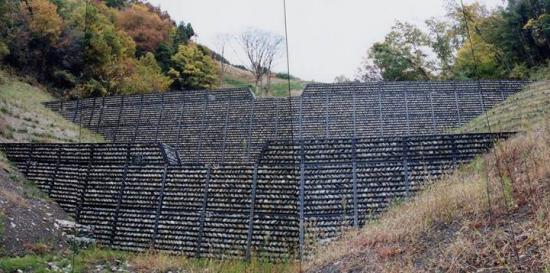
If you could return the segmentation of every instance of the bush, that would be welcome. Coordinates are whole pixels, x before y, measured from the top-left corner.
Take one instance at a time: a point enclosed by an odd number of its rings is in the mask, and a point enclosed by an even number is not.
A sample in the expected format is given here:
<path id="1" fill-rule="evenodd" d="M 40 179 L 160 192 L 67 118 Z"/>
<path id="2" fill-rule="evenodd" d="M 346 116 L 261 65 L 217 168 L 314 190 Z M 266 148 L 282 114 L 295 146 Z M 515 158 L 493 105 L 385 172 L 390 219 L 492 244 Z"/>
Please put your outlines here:
<path id="1" fill-rule="evenodd" d="M 550 80 L 550 61 L 544 66 L 540 66 L 533 69 L 530 75 L 530 79 L 535 81 L 544 80 Z"/>
<path id="2" fill-rule="evenodd" d="M 168 77 L 163 75 L 161 69 L 157 63 L 153 54 L 148 52 L 136 62 L 131 75 L 123 79 L 119 88 L 119 92 L 124 94 L 141 93 L 156 91 L 164 91 L 168 89 L 172 82 L 172 80 Z"/>
<path id="3" fill-rule="evenodd" d="M 290 75 L 286 73 L 276 73 L 276 76 L 277 78 L 286 80 L 288 79 L 293 80 L 297 80 L 298 78 L 292 75 Z"/>
<path id="4" fill-rule="evenodd" d="M 107 91 L 105 87 L 99 82 L 93 79 L 92 79 L 87 82 L 78 86 L 71 92 L 70 96 L 84 97 L 97 96 L 103 96 L 107 95 Z"/>
<path id="5" fill-rule="evenodd" d="M 5 43 L 1 42 L 0 43 L 0 61 L 4 60 L 2 59 L 4 58 L 8 55 L 9 55 L 10 52 L 8 47 Z"/>

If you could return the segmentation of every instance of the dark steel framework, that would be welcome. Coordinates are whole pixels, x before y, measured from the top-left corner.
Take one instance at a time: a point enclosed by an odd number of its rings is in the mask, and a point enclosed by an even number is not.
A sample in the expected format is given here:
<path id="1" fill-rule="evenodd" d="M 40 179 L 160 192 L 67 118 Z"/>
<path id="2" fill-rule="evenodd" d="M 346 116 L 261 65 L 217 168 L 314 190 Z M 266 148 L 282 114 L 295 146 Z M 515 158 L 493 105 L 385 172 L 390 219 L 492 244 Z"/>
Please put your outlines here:
<path id="1" fill-rule="evenodd" d="M 64 102 L 54 102 L 45 104 L 72 121 L 85 120 L 85 126 L 104 135 L 109 141 L 124 143 L 149 143 L 158 141 L 177 147 L 184 162 L 215 164 L 253 162 L 257 159 L 263 145 L 267 140 L 290 139 L 294 132 L 297 139 L 344 138 L 360 138 L 378 136 L 443 134 L 461 126 L 521 89 L 527 83 L 522 81 L 459 81 L 453 82 L 388 82 L 353 84 L 309 84 L 301 97 L 285 98 L 255 98 L 248 89 L 232 89 L 208 91 L 183 91 L 155 94 L 107 97 L 99 104 L 95 98 Z"/>
<path id="2" fill-rule="evenodd" d="M 9 159 L 24 171 L 27 178 L 34 181 L 69 213 L 75 216 L 79 223 L 92 226 L 99 243 L 119 249 L 138 251 L 154 248 L 197 257 L 218 257 L 224 255 L 249 257 L 254 253 L 275 258 L 302 255 L 308 251 L 307 238 L 333 239 L 344 227 L 359 227 L 386 208 L 393 199 L 406 197 L 422 188 L 428 179 L 437 177 L 454 167 L 468 162 L 491 147 L 497 139 L 509 137 L 510 133 L 492 134 L 431 135 L 419 136 L 354 138 L 283 140 L 268 141 L 262 148 L 255 162 L 218 165 L 213 166 L 183 162 L 176 148 L 163 144 L 1 144 Z"/>

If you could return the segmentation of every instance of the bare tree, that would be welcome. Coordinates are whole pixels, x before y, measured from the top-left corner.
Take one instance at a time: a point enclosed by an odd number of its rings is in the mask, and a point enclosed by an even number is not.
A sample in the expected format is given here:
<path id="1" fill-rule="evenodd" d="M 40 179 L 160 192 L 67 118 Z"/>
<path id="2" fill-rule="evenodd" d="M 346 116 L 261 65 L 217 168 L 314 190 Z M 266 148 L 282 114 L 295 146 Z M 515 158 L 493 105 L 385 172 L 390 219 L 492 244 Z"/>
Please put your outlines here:
<path id="1" fill-rule="evenodd" d="M 218 34 L 216 37 L 216 41 L 215 43 L 216 49 L 221 56 L 220 61 L 220 82 L 219 87 L 223 87 L 224 83 L 225 69 L 225 64 L 224 60 L 225 56 L 225 50 L 227 42 L 230 40 L 230 36 L 227 34 Z"/>
<path id="2" fill-rule="evenodd" d="M 267 76 L 266 84 L 263 88 L 266 95 L 268 94 L 270 87 L 270 79 L 271 69 L 275 58 L 279 55 L 283 41 L 284 41 L 282 36 L 270 32 L 254 29 L 250 29 L 240 34 L 238 39 L 243 50 L 249 62 L 249 68 L 253 74 L 255 81 L 256 92 L 257 94 L 263 82 L 264 77 Z"/>

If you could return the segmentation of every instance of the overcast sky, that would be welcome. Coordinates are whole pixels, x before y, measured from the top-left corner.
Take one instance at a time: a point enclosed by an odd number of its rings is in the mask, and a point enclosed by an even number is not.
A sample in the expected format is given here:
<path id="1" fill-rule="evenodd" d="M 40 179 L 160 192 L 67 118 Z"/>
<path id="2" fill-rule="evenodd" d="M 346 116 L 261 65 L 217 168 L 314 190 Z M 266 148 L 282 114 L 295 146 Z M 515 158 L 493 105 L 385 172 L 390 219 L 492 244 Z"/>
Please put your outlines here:
<path id="1" fill-rule="evenodd" d="M 396 20 L 408 21 L 420 25 L 426 19 L 432 17 L 442 17 L 445 13 L 446 0 L 287 0 L 290 60 L 290 73 L 306 80 L 312 80 L 324 82 L 332 82 L 336 76 L 344 75 L 352 79 L 367 50 L 374 42 L 381 41 Z M 191 22 L 198 36 L 197 41 L 219 52 L 218 40 L 220 35 L 235 35 L 250 27 L 266 30 L 282 35 L 284 34 L 283 0 L 149 0 L 152 4 L 161 6 L 177 21 Z M 246 60 L 235 43 L 226 46 L 225 55 L 233 64 L 245 64 Z M 275 64 L 275 71 L 286 71 L 286 61 L 283 54 Z M 490 7 L 502 4 L 502 0 L 478 0 L 482 3 Z M 474 0 L 465 0 L 469 3 Z"/>

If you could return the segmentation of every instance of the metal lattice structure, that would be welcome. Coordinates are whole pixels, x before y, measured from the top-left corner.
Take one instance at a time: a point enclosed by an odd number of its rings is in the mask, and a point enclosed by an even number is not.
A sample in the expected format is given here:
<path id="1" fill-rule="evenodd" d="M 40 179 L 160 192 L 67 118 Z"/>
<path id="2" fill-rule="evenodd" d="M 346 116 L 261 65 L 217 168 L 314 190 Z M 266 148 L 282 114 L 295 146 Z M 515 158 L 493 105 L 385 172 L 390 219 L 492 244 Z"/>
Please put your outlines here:
<path id="1" fill-rule="evenodd" d="M 287 257 L 293 253 L 303 255 L 307 237 L 332 238 L 345 226 L 360 226 L 387 206 L 391 200 L 408 196 L 420 189 L 429 178 L 436 178 L 450 169 L 469 161 L 492 146 L 496 140 L 508 137 L 509 133 L 493 134 L 433 135 L 418 136 L 284 140 L 269 141 L 264 145 L 255 162 L 213 165 L 183 163 L 176 149 L 166 144 L 4 144 L 0 146 L 21 171 L 82 224 L 93 227 L 95 239 L 101 244 L 119 249 L 141 251 L 151 247 L 196 257 L 247 256 L 254 252 L 271 257 Z"/>
<path id="2" fill-rule="evenodd" d="M 63 102 L 50 102 L 47 106 L 72 121 L 100 133 L 113 143 L 140 143 L 163 142 L 176 148 L 180 152 L 182 162 L 214 164 L 254 162 L 266 141 L 280 139 L 307 139 L 360 138 L 378 136 L 441 134 L 461 126 L 521 89 L 527 83 L 522 81 L 450 81 L 446 82 L 386 82 L 335 84 L 308 84 L 301 97 L 285 98 L 255 98 L 249 89 L 231 89 L 208 91 L 179 91 L 163 93 L 93 98 Z"/>

